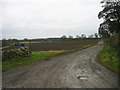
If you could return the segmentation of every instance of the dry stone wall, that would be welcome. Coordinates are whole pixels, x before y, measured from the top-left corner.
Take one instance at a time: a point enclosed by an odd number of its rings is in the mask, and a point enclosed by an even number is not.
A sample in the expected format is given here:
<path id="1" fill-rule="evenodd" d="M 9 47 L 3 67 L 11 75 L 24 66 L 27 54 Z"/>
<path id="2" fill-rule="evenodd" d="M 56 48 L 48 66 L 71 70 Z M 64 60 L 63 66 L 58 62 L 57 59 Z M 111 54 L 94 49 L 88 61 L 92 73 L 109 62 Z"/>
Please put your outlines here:
<path id="1" fill-rule="evenodd" d="M 18 47 L 20 48 L 8 49 L 2 49 L 2 59 L 3 61 L 8 60 L 12 59 L 10 58 L 19 57 L 26 57 L 31 55 L 30 51 L 28 47 Z"/>

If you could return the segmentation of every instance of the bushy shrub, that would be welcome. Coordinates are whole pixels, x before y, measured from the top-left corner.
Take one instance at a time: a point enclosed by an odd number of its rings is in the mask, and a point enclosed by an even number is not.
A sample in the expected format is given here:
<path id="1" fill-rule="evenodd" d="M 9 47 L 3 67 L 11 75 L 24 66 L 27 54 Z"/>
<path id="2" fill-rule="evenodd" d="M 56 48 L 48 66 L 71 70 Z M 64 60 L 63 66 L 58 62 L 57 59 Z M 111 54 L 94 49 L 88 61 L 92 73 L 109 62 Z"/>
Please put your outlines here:
<path id="1" fill-rule="evenodd" d="M 118 35 L 111 37 L 110 38 L 110 43 L 114 48 L 118 48 Z"/>

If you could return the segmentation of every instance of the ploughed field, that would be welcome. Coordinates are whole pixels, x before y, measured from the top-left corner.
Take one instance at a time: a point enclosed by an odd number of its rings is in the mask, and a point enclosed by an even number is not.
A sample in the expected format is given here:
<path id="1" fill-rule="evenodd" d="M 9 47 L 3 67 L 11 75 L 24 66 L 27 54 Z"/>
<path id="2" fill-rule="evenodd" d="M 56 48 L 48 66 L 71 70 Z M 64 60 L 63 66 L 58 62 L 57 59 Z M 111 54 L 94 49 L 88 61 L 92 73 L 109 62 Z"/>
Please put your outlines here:
<path id="1" fill-rule="evenodd" d="M 88 45 L 93 45 L 97 43 L 98 43 L 99 40 L 80 40 L 78 41 L 60 41 L 46 42 L 39 42 L 35 43 L 37 42 L 32 42 L 31 45 L 31 50 L 34 51 L 41 51 L 56 50 L 65 50 L 78 49 Z"/>

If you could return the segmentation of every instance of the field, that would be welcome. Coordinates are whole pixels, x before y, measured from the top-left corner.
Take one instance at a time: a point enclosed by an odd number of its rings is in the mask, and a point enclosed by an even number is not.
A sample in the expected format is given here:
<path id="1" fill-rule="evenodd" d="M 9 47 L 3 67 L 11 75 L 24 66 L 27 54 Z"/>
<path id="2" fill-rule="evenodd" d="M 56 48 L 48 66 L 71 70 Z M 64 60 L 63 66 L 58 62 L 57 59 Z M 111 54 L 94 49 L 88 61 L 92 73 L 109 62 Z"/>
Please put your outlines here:
<path id="1" fill-rule="evenodd" d="M 32 42 L 31 45 L 31 49 L 33 52 L 40 51 L 47 51 L 51 50 L 55 51 L 60 50 L 67 50 L 76 49 L 83 48 L 83 47 L 88 45 L 92 45 L 96 44 L 99 40 L 82 40 L 78 41 L 64 41 L 56 42 L 58 41 L 50 42 L 44 42 L 38 43 L 40 42 L 36 43 Z"/>

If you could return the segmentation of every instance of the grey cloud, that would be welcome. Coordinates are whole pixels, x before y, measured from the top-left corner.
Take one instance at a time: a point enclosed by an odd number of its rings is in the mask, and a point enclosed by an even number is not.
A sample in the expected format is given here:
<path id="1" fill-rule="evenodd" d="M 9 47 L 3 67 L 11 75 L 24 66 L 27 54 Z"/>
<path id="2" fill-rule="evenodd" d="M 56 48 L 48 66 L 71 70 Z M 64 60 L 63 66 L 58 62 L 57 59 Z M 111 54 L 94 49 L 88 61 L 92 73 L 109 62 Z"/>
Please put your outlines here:
<path id="1" fill-rule="evenodd" d="M 35 38 L 61 36 L 64 34 L 67 35 L 75 35 L 84 33 L 87 35 L 97 32 L 98 25 L 99 25 L 101 21 L 99 19 L 98 21 L 97 15 L 100 10 L 101 10 L 101 6 L 99 2 L 99 0 L 91 0 L 88 2 L 84 0 L 6 0 L 4 1 L 2 0 L 2 2 L 0 2 L 1 3 L 4 5 L 3 10 L 4 11 L 3 14 L 4 14 L 3 19 L 3 38 L 17 38 L 21 39 L 22 38 Z"/>

